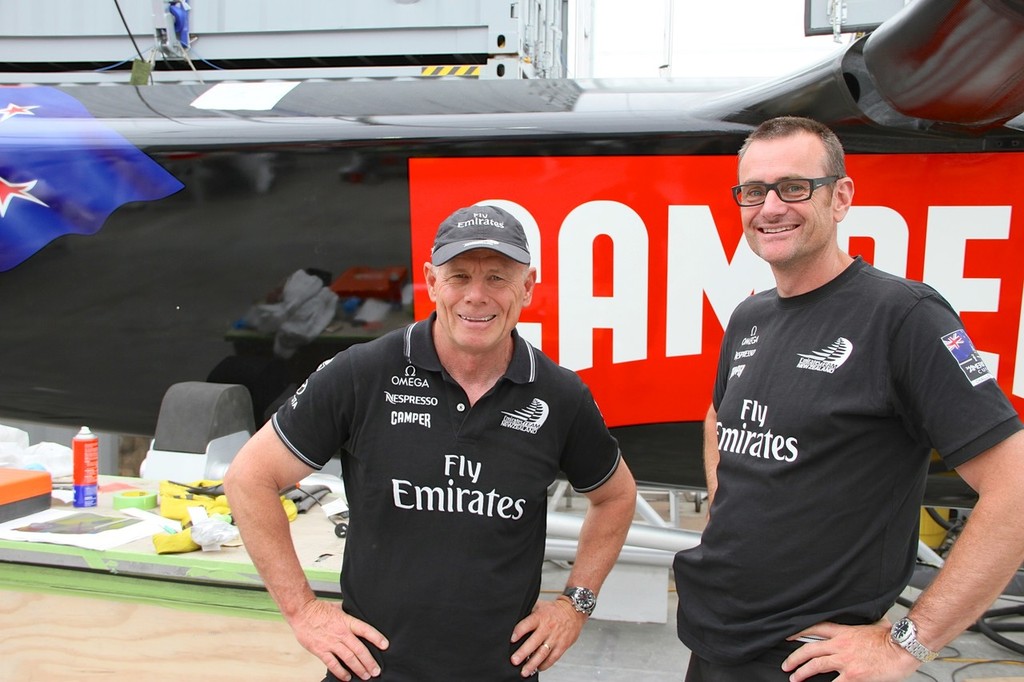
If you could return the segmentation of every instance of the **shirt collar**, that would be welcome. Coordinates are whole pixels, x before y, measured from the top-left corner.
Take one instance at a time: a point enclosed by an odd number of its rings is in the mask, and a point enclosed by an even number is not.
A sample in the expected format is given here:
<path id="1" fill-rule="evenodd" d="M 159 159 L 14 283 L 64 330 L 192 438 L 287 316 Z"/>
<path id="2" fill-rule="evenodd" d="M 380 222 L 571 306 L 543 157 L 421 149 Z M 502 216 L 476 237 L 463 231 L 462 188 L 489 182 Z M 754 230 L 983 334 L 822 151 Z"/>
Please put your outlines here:
<path id="1" fill-rule="evenodd" d="M 407 362 L 425 370 L 440 372 L 442 367 L 433 342 L 432 329 L 437 317 L 436 310 L 427 319 L 418 321 L 408 326 L 404 333 L 403 351 Z M 537 359 L 537 350 L 514 329 L 511 333 L 514 346 L 512 359 L 504 375 L 507 379 L 520 384 L 531 383 L 536 379 Z"/>

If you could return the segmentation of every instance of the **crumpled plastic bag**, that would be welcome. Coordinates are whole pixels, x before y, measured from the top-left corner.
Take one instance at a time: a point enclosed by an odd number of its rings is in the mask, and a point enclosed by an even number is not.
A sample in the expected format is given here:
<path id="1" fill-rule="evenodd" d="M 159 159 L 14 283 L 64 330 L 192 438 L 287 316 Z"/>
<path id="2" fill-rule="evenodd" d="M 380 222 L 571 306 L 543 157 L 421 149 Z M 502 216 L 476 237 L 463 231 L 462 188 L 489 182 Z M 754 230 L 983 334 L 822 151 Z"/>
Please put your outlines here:
<path id="1" fill-rule="evenodd" d="M 28 432 L 11 426 L 0 424 L 0 443 L 11 444 L 19 449 L 23 450 L 29 447 L 30 442 Z"/>
<path id="2" fill-rule="evenodd" d="M 239 536 L 237 527 L 218 515 L 193 524 L 191 528 L 191 540 L 198 545 L 205 551 L 218 551 L 222 545 L 235 541 Z"/>
<path id="3" fill-rule="evenodd" d="M 72 449 L 65 445 L 49 442 L 41 442 L 30 446 L 28 433 L 22 429 L 0 424 L 0 467 L 46 471 L 50 473 L 52 478 L 70 477 L 73 472 L 73 458 Z"/>

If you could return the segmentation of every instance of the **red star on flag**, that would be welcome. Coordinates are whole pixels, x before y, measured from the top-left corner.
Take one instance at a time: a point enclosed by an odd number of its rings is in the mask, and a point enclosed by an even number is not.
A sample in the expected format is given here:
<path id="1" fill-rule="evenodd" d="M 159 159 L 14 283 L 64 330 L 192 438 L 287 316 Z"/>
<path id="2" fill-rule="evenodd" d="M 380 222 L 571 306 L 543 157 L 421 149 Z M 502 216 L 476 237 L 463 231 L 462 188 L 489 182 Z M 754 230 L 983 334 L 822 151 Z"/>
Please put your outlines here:
<path id="1" fill-rule="evenodd" d="M 32 106 L 22 106 L 10 103 L 5 107 L 0 110 L 0 124 L 16 115 L 35 115 L 32 110 L 39 108 L 38 105 Z"/>
<path id="2" fill-rule="evenodd" d="M 36 197 L 29 193 L 39 181 L 35 179 L 25 183 L 12 183 L 1 177 L 0 178 L 0 218 L 5 217 L 7 209 L 13 199 L 18 198 L 34 202 L 47 208 L 48 205 Z"/>

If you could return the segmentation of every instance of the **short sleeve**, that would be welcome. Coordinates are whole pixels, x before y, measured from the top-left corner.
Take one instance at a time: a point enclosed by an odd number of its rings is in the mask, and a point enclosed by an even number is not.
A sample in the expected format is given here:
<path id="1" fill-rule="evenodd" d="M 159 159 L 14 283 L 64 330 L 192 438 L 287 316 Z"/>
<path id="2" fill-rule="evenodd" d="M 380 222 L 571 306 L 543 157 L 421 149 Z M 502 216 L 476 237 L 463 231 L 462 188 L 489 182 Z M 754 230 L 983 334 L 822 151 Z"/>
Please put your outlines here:
<path id="1" fill-rule="evenodd" d="M 589 492 L 599 487 L 611 477 L 618 465 L 620 458 L 620 452 L 617 440 L 612 436 L 588 387 L 580 382 L 581 392 L 578 410 L 570 425 L 564 449 L 560 460 L 562 469 L 570 483 L 577 492 Z"/>
<path id="2" fill-rule="evenodd" d="M 955 467 L 979 454 L 1021 428 L 1019 416 L 970 339 L 961 320 L 939 295 L 924 296 L 912 307 L 895 333 L 890 350 L 895 402 L 907 429 L 920 441 L 937 450 L 949 466 Z"/>
<path id="3" fill-rule="evenodd" d="M 354 404 L 350 352 L 344 351 L 319 366 L 273 416 L 273 426 L 286 445 L 299 459 L 318 470 L 324 467 L 339 450 L 348 437 L 350 420 L 346 418 Z"/>

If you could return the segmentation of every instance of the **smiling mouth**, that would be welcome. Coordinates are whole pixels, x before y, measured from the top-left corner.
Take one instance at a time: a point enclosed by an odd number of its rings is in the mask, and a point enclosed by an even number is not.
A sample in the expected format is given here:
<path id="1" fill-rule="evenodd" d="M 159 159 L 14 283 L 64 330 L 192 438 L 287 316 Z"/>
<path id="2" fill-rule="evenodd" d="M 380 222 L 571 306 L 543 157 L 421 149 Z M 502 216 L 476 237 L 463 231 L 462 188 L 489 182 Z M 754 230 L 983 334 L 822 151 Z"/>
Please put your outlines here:
<path id="1" fill-rule="evenodd" d="M 796 229 L 795 226 L 784 226 L 766 227 L 762 226 L 757 229 L 764 234 L 769 234 L 769 235 L 782 233 L 790 231 Z"/>
<path id="2" fill-rule="evenodd" d="M 488 322 L 496 318 L 496 315 L 492 315 L 481 317 L 472 317 L 460 314 L 459 316 L 463 321 L 472 322 Z"/>

